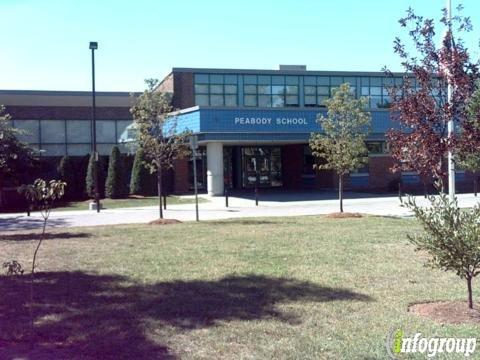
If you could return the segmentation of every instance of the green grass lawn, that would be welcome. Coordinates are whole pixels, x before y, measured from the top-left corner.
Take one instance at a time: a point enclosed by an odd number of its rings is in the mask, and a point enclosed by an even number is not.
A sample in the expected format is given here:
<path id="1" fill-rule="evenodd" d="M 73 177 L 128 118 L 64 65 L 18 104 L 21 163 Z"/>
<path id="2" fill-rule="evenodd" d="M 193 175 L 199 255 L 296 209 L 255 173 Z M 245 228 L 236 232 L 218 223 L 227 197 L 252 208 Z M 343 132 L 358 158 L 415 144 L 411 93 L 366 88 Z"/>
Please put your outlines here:
<path id="1" fill-rule="evenodd" d="M 408 334 L 419 332 L 426 336 L 477 336 L 480 328 L 474 325 L 441 325 L 408 313 L 407 308 L 410 303 L 428 300 L 466 299 L 466 286 L 453 275 L 423 267 L 423 259 L 406 241 L 406 233 L 418 230 L 414 220 L 372 217 L 357 219 L 329 219 L 322 217 L 288 217 L 189 223 L 165 226 L 131 225 L 57 230 L 40 250 L 34 301 L 35 335 L 31 349 L 25 333 L 28 329 L 28 276 L 0 277 L 0 358 L 102 358 L 263 359 L 386 359 L 385 340 L 388 330 L 400 327 Z M 27 268 L 35 245 L 31 235 L 0 235 L 0 261 L 17 259 Z"/>
<path id="2" fill-rule="evenodd" d="M 102 208 L 109 209 L 122 208 L 135 207 L 154 206 L 158 206 L 159 201 L 158 197 L 152 197 L 129 198 L 125 199 L 102 199 L 101 202 Z M 91 200 L 84 201 L 71 202 L 65 205 L 62 205 L 56 208 L 57 211 L 80 210 L 88 210 Z M 188 198 L 175 196 L 171 195 L 172 196 L 167 196 L 167 205 L 187 204 L 191 204 L 195 202 L 194 198 Z M 202 197 L 199 197 L 199 203 L 209 202 L 208 200 Z"/>

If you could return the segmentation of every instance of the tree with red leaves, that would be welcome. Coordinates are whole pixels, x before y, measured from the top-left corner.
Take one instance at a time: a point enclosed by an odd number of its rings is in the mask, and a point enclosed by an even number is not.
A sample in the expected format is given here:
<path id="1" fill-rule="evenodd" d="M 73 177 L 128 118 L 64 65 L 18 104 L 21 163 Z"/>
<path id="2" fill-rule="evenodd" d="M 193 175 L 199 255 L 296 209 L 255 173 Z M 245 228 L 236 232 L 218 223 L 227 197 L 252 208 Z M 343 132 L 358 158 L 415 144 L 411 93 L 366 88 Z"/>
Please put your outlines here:
<path id="1" fill-rule="evenodd" d="M 405 71 L 402 82 L 388 87 L 392 103 L 392 117 L 400 125 L 387 133 L 391 154 L 395 162 L 393 171 L 415 171 L 424 178 L 432 178 L 437 181 L 438 189 L 443 191 L 447 173 L 446 164 L 448 151 L 455 153 L 480 144 L 480 131 L 469 124 L 466 105 L 475 89 L 475 82 L 479 79 L 478 63 L 471 62 L 468 50 L 459 36 L 453 36 L 454 26 L 457 34 L 471 30 L 470 18 L 459 15 L 449 19 L 445 8 L 440 22 L 448 29 L 443 38 L 440 47 L 434 43 L 438 41 L 434 20 L 418 16 L 410 7 L 406 16 L 399 21 L 400 26 L 409 30 L 408 34 L 411 41 L 408 48 L 400 38 L 395 38 L 394 51 L 401 59 L 401 64 Z M 448 136 L 448 121 L 453 118 L 456 130 L 452 136 Z M 450 102 L 447 95 L 447 84 L 452 84 L 452 94 Z M 388 76 L 394 76 L 390 71 L 385 70 Z M 463 9 L 458 7 L 459 12 Z"/>

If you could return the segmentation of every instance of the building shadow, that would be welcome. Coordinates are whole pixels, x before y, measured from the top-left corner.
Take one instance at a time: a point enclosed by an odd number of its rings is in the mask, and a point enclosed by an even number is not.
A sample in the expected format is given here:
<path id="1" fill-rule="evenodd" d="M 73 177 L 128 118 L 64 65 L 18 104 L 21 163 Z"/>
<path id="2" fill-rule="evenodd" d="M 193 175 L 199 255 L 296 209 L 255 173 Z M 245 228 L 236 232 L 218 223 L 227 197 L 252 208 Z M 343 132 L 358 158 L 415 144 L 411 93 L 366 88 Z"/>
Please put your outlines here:
<path id="1" fill-rule="evenodd" d="M 287 278 L 277 278 L 260 275 L 230 276 L 217 280 L 174 281 L 143 285 L 133 284 L 125 277 L 90 274 L 82 272 L 56 272 L 52 273 L 38 273 L 35 279 L 33 309 L 34 329 L 33 334 L 29 334 L 30 323 L 29 308 L 29 276 L 0 276 L 0 286 L 2 293 L 0 300 L 0 358 L 63 359 L 81 358 L 86 359 L 146 359 L 175 358 L 160 335 L 163 329 L 172 327 L 182 331 L 215 326 L 224 321 L 269 319 L 296 324 L 302 321 L 296 314 L 279 310 L 277 304 L 298 301 L 324 302 L 339 301 L 374 301 L 368 296 L 345 289 L 325 287 L 313 283 Z M 147 332 L 154 329 L 155 339 Z"/>
<path id="2" fill-rule="evenodd" d="M 309 190 L 311 191 L 276 189 L 263 188 L 258 190 L 258 199 L 261 204 L 262 201 L 275 202 L 320 201 L 321 200 L 338 200 L 338 191 L 330 190 Z M 344 199 L 362 199 L 388 197 L 394 196 L 397 194 L 387 193 L 376 193 L 360 192 L 344 191 Z M 253 188 L 248 190 L 229 190 L 229 197 L 236 198 L 255 201 L 255 193 Z"/>

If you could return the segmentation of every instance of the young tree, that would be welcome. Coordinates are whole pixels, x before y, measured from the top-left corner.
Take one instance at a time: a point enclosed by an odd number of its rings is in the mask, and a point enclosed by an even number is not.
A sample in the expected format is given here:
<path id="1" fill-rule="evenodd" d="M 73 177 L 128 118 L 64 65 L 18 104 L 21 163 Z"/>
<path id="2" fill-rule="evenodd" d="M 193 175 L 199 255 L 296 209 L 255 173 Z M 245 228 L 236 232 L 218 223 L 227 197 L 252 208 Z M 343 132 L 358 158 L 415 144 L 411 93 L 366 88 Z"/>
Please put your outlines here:
<path id="1" fill-rule="evenodd" d="M 89 158 L 86 177 L 85 182 L 85 187 L 86 195 L 91 199 L 95 199 L 95 188 L 93 172 L 94 171 L 95 161 L 94 154 L 91 154 Z M 98 188 L 99 196 L 101 199 L 104 195 L 105 174 L 104 167 L 104 163 L 102 157 L 99 157 L 99 161 L 97 163 L 97 170 Z"/>
<path id="2" fill-rule="evenodd" d="M 3 191 L 5 179 L 9 176 L 15 177 L 20 172 L 27 169 L 32 166 L 35 158 L 34 150 L 30 148 L 24 143 L 18 140 L 18 136 L 22 133 L 21 131 L 12 127 L 10 123 L 11 118 L 5 111 L 4 107 L 0 104 L 0 210 L 3 205 Z"/>
<path id="3" fill-rule="evenodd" d="M 480 204 L 469 210 L 459 208 L 457 199 L 450 200 L 444 192 L 437 197 L 429 196 L 431 206 L 424 208 L 417 205 L 414 197 L 408 196 L 403 206 L 411 210 L 424 228 L 424 233 L 415 235 L 408 235 L 408 240 L 420 250 L 428 252 L 430 258 L 427 263 L 431 267 L 454 272 L 460 277 L 466 280 L 468 293 L 468 307 L 473 309 L 472 288 L 472 279 L 480 273 Z"/>
<path id="4" fill-rule="evenodd" d="M 393 171 L 415 171 L 423 177 L 434 177 L 442 191 L 447 176 L 445 162 L 449 151 L 456 152 L 461 143 L 470 137 L 471 129 L 463 127 L 468 116 L 465 106 L 474 89 L 474 85 L 479 76 L 477 64 L 470 61 L 469 54 L 461 39 L 453 36 L 453 26 L 457 25 L 456 32 L 470 31 L 471 26 L 468 18 L 457 16 L 450 21 L 445 10 L 441 22 L 448 30 L 440 46 L 436 45 L 436 33 L 434 20 L 416 15 L 413 10 L 409 9 L 406 16 L 399 21 L 401 26 L 407 29 L 411 40 L 411 46 L 407 46 L 399 37 L 394 40 L 394 52 L 399 55 L 406 74 L 400 83 L 389 85 L 389 91 L 392 102 L 392 117 L 399 123 L 399 127 L 388 132 L 387 136 L 392 156 L 396 162 Z M 449 137 L 447 124 L 450 119 L 455 119 L 456 124 L 463 129 L 462 136 L 453 135 Z M 451 84 L 453 89 L 450 102 L 447 97 L 447 84 Z M 480 142 L 468 144 L 478 147 Z M 388 75 L 393 75 L 387 70 Z"/>
<path id="5" fill-rule="evenodd" d="M 106 196 L 112 199 L 124 198 L 127 194 L 127 191 L 125 187 L 124 176 L 125 176 L 123 164 L 120 151 L 117 146 L 113 146 L 109 160 L 108 173 L 105 185 L 105 192 Z"/>
<path id="6" fill-rule="evenodd" d="M 464 140 L 459 143 L 458 149 L 456 155 L 456 164 L 463 169 L 472 172 L 474 175 L 474 188 L 475 196 L 477 196 L 477 191 L 478 177 L 477 172 L 480 171 L 480 151 L 479 147 L 474 145 L 480 143 L 480 83 L 477 82 L 475 91 L 470 98 L 467 105 L 467 111 L 468 117 L 464 124 L 463 128 L 468 130 L 464 131 L 463 138 Z"/>
<path id="7" fill-rule="evenodd" d="M 327 116 L 319 115 L 316 122 L 321 126 L 323 132 L 316 133 L 312 133 L 310 140 L 310 147 L 314 156 L 318 158 L 319 164 L 313 165 L 318 169 L 331 169 L 335 171 L 338 176 L 338 181 L 340 208 L 340 212 L 343 212 L 343 179 L 345 175 L 365 165 L 368 161 L 368 151 L 365 144 L 365 139 L 369 132 L 371 124 L 371 118 L 370 113 L 366 110 L 368 99 L 364 98 L 356 99 L 352 93 L 349 84 L 345 83 L 335 90 L 332 98 L 326 100 Z"/>
<path id="8" fill-rule="evenodd" d="M 148 193 L 149 187 L 149 183 L 148 179 L 149 175 L 148 171 L 144 165 L 145 158 L 144 156 L 144 152 L 142 148 L 138 148 L 135 154 L 131 172 L 130 185 L 130 194 L 135 195 L 144 195 Z"/>
<path id="9" fill-rule="evenodd" d="M 73 159 L 69 156 L 63 156 L 60 161 L 57 169 L 60 179 L 61 180 L 69 185 L 65 190 L 64 198 L 68 200 L 72 200 L 75 196 L 75 189 L 73 185 L 76 183 L 77 175 L 74 164 Z"/>
<path id="10" fill-rule="evenodd" d="M 159 216 L 163 219 L 162 200 L 162 177 L 163 171 L 173 167 L 174 160 L 186 156 L 189 152 L 187 144 L 187 138 L 189 134 L 187 131 L 177 132 L 175 118 L 170 114 L 172 110 L 171 103 L 171 98 L 169 94 L 161 92 L 156 89 L 158 82 L 155 78 L 146 80 L 147 89 L 137 99 L 135 104 L 130 110 L 132 114 L 137 131 L 137 140 L 145 155 L 145 164 L 149 168 L 151 173 L 157 173 L 157 187 L 159 199 Z"/>
<path id="11" fill-rule="evenodd" d="M 38 209 L 39 209 L 44 220 L 43 224 L 42 233 L 38 244 L 35 250 L 32 263 L 32 275 L 35 271 L 36 261 L 37 254 L 45 236 L 47 222 L 55 201 L 59 199 L 64 195 L 66 184 L 65 182 L 54 180 L 48 182 L 42 179 L 36 179 L 33 184 L 23 185 L 17 190 L 21 193 L 23 193 L 27 200 Z"/>

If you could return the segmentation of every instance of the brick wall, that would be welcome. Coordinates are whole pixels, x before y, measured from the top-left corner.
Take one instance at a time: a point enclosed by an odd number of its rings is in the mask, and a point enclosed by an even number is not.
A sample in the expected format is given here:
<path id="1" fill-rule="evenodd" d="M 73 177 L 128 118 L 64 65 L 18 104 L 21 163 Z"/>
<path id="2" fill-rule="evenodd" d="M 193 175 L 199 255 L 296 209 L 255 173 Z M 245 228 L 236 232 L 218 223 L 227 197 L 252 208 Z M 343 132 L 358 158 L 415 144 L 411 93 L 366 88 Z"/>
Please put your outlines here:
<path id="1" fill-rule="evenodd" d="M 286 145 L 282 146 L 282 170 L 283 184 L 284 188 L 289 189 L 298 189 L 302 188 L 303 157 L 303 144 L 295 144 L 293 145 Z"/>
<path id="2" fill-rule="evenodd" d="M 173 103 L 173 107 L 176 109 L 182 109 L 191 107 L 195 106 L 194 93 L 193 73 L 186 73 L 183 72 L 179 73 L 173 73 L 173 88 L 174 92 Z"/>
<path id="3" fill-rule="evenodd" d="M 173 193 L 180 194 L 189 192 L 189 184 L 188 159 L 178 159 L 175 161 L 173 175 Z"/>

